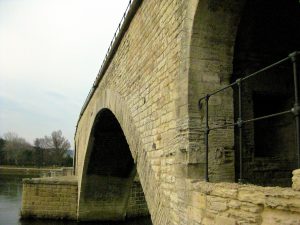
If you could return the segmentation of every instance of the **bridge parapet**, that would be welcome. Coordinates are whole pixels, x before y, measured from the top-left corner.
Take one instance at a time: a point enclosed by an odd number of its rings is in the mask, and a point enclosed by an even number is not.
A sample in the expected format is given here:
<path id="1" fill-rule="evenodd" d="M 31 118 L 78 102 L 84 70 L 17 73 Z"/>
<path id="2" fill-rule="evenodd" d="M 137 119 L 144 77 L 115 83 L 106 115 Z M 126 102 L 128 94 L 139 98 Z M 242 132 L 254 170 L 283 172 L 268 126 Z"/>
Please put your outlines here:
<path id="1" fill-rule="evenodd" d="M 244 224 L 276 225 L 289 224 L 300 224 L 300 192 L 292 189 L 293 188 L 270 187 L 264 187 L 252 185 L 243 185 L 235 183 L 211 183 L 192 180 L 187 183 L 188 196 L 186 201 L 188 212 L 187 216 L 188 220 L 187 224 L 214 224 L 218 225 L 223 224 L 229 225 Z M 299 170 L 294 172 L 294 177 L 293 181 L 296 182 L 299 172 Z"/>

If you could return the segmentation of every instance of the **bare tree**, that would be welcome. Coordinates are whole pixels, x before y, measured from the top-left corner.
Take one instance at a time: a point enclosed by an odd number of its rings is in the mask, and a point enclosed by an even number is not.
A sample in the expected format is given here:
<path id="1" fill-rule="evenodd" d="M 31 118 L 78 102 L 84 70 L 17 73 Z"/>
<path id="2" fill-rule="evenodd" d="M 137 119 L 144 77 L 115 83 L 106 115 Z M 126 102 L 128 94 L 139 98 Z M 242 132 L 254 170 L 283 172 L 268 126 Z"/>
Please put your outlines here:
<path id="1" fill-rule="evenodd" d="M 70 148 L 70 144 L 68 140 L 63 136 L 61 130 L 57 130 L 59 131 L 53 131 L 50 136 L 44 136 L 44 138 L 36 138 L 34 142 L 34 144 L 37 149 L 47 150 L 49 151 L 43 153 L 46 155 L 42 157 L 45 157 L 49 160 L 47 161 L 52 161 L 60 165 L 62 164 L 67 152 Z M 49 155 L 50 151 L 52 153 Z"/>
<path id="2" fill-rule="evenodd" d="M 9 163 L 13 163 L 17 165 L 19 164 L 19 161 L 21 161 L 22 155 L 25 150 L 31 150 L 32 148 L 32 146 L 23 138 L 19 137 L 16 133 L 12 132 L 8 132 L 3 135 L 5 142 L 4 148 L 3 148 L 5 156 L 5 160 Z"/>
<path id="3" fill-rule="evenodd" d="M 59 131 L 53 131 L 51 135 L 51 142 L 50 142 L 53 146 L 53 148 L 57 162 L 60 162 L 61 165 L 63 159 L 65 156 L 67 152 L 70 148 L 70 144 L 68 140 L 63 136 L 61 130 L 57 130 Z"/>
<path id="4" fill-rule="evenodd" d="M 36 138 L 34 141 L 34 146 L 37 148 L 48 149 L 53 148 L 53 145 L 51 143 L 51 138 L 47 136 L 43 137 L 45 138 Z"/>

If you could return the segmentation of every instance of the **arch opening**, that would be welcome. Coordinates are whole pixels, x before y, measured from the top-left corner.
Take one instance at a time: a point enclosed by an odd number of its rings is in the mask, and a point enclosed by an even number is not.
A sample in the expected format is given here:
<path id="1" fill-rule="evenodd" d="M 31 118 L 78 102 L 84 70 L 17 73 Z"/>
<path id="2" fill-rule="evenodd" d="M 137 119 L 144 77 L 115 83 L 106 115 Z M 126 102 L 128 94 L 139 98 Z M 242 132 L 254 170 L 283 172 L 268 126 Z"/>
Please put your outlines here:
<path id="1" fill-rule="evenodd" d="M 291 53 L 300 49 L 300 3 L 296 0 L 290 0 L 286 1 L 276 0 L 270 1 L 248 0 L 245 5 L 244 9 L 238 29 L 235 45 L 232 82 L 239 78 L 243 77 L 252 73 L 281 59 L 286 57 Z M 243 176 L 246 182 L 266 186 L 291 186 L 291 171 L 296 168 L 295 129 L 294 119 L 292 114 L 288 114 L 283 116 L 255 122 L 244 125 L 243 140 Z M 293 107 L 294 101 L 294 89 L 292 67 L 290 61 L 251 79 L 243 83 L 242 108 L 243 119 L 249 119 L 289 110 Z M 239 137 L 238 128 L 235 129 L 236 165 L 236 177 L 239 177 Z M 238 91 L 234 88 L 234 112 L 235 122 L 238 118 Z"/>
<path id="2" fill-rule="evenodd" d="M 102 109 L 96 117 L 91 134 L 90 150 L 87 162 L 87 166 L 82 179 L 80 203 L 79 204 L 79 220 L 124 220 L 127 218 L 147 216 L 149 215 L 148 209 L 141 184 L 140 184 L 134 160 L 131 154 L 130 149 L 123 131 L 117 119 L 109 109 Z"/>
<path id="3" fill-rule="evenodd" d="M 115 117 L 112 112 L 107 109 L 100 112 L 100 113 L 95 122 L 95 125 L 93 129 L 93 135 L 94 141 L 90 158 L 87 171 L 87 175 L 99 175 L 116 177 L 127 178 L 129 177 L 132 171 L 134 166 L 134 162 L 128 145 L 124 134 L 120 125 Z"/>

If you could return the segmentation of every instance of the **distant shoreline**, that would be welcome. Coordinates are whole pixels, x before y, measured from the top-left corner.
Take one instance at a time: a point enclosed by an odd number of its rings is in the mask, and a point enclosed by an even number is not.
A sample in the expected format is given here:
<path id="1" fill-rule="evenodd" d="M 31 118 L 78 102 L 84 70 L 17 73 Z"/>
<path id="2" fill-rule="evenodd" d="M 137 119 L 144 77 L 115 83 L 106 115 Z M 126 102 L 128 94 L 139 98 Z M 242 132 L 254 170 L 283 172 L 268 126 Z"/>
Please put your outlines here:
<path id="1" fill-rule="evenodd" d="M 32 167 L 25 167 L 7 166 L 0 166 L 0 176 L 1 174 L 10 175 L 41 175 L 44 173 L 50 173 L 50 171 L 54 171 L 56 170 L 58 171 L 62 168 L 58 167 L 42 167 L 38 168 Z"/>

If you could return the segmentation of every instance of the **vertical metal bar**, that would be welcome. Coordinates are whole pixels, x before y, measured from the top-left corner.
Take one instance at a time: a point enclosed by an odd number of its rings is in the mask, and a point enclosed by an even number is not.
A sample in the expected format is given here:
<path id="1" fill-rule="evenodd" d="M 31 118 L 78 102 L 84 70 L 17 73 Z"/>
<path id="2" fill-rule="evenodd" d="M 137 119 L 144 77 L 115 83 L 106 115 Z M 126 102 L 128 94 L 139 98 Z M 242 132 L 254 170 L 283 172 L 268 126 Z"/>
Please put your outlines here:
<path id="1" fill-rule="evenodd" d="M 238 78 L 236 82 L 238 86 L 238 94 L 239 110 L 239 114 L 238 118 L 237 123 L 239 130 L 239 167 L 239 177 L 238 181 L 239 183 L 243 183 L 243 129 L 242 112 L 242 79 L 240 78 L 239 80 Z"/>
<path id="2" fill-rule="evenodd" d="M 209 182 L 208 167 L 208 159 L 209 145 L 208 141 L 209 129 L 208 119 L 210 118 L 208 118 L 209 114 L 208 116 L 209 109 L 208 105 L 209 101 L 209 95 L 206 95 L 205 99 L 206 105 L 206 117 L 205 115 L 206 120 L 205 135 L 205 143 L 206 147 L 205 158 L 205 181 L 208 182 Z"/>
<path id="3" fill-rule="evenodd" d="M 293 68 L 294 86 L 295 101 L 294 105 L 293 112 L 295 116 L 296 130 L 296 140 L 297 158 L 298 158 L 297 163 L 298 168 L 300 168 L 300 124 L 299 111 L 300 113 L 299 104 L 299 91 L 298 89 L 299 85 L 298 81 L 299 82 L 297 75 L 297 64 L 296 60 L 297 52 L 294 52 L 289 55 L 293 64 Z"/>

